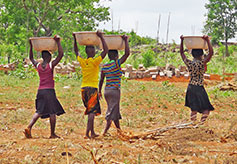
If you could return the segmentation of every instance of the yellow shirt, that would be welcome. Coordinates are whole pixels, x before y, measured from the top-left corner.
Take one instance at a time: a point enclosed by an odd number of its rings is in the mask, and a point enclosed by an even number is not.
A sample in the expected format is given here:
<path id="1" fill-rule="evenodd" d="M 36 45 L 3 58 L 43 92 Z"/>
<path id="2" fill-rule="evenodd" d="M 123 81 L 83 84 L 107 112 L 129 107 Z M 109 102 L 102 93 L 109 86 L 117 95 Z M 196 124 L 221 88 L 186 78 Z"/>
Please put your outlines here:
<path id="1" fill-rule="evenodd" d="M 102 61 L 102 57 L 101 56 L 95 57 L 97 58 L 92 58 L 84 59 L 79 56 L 78 55 L 77 59 L 79 62 L 82 69 L 82 83 L 81 87 L 91 87 L 98 88 L 98 83 L 99 65 Z"/>

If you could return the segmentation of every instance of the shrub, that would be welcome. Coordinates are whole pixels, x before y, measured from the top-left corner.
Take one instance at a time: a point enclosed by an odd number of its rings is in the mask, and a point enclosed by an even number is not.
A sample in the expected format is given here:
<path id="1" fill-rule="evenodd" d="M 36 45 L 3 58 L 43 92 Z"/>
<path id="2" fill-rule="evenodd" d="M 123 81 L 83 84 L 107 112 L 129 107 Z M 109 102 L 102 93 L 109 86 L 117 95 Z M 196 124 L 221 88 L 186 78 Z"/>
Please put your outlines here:
<path id="1" fill-rule="evenodd" d="M 155 54 L 153 50 L 150 49 L 148 50 L 142 54 L 143 60 L 142 59 L 144 67 L 147 67 L 145 68 L 152 66 L 156 65 L 155 64 L 155 62 L 154 58 Z"/>

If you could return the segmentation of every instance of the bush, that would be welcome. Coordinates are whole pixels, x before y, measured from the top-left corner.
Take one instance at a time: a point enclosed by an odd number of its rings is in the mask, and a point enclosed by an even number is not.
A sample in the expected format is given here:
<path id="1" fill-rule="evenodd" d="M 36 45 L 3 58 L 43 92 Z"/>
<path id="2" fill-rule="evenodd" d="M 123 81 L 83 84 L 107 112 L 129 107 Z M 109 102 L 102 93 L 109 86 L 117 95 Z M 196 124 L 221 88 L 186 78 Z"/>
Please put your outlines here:
<path id="1" fill-rule="evenodd" d="M 155 61 L 154 58 L 155 54 L 153 50 L 150 49 L 148 50 L 142 54 L 143 59 L 143 63 L 144 67 L 149 68 L 147 67 L 154 66 L 155 65 Z"/>

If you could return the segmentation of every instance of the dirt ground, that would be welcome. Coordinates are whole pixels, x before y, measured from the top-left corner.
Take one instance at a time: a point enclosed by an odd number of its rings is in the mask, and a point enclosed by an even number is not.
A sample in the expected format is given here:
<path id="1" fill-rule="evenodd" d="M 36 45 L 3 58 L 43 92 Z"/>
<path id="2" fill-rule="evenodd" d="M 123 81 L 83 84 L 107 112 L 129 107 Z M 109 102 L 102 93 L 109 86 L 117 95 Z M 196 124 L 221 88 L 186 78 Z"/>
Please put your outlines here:
<path id="1" fill-rule="evenodd" d="M 190 123 L 189 118 L 190 110 L 184 106 L 184 98 L 188 80 L 175 78 L 171 79 L 143 80 L 123 80 L 122 85 L 121 112 L 123 119 L 121 120 L 122 134 L 118 133 L 113 125 L 109 131 L 110 135 L 105 137 L 101 136 L 92 140 L 84 139 L 87 118 L 83 115 L 84 109 L 81 99 L 80 90 L 80 82 L 75 80 L 56 81 L 56 90 L 57 96 L 66 111 L 64 115 L 57 117 L 57 122 L 56 133 L 62 137 L 59 139 L 48 139 L 50 131 L 48 119 L 39 119 L 32 131 L 33 139 L 26 139 L 23 134 L 23 129 L 26 127 L 35 111 L 34 102 L 38 84 L 38 78 L 22 80 L 5 75 L 0 77 L 0 163 L 47 163 L 51 164 L 58 163 L 67 163 L 92 164 L 97 162 L 106 164 L 111 163 L 120 164 L 124 163 L 129 164 L 183 163 L 227 163 L 237 163 L 237 93 L 233 91 L 219 91 L 216 87 L 221 81 L 217 75 L 212 76 L 210 80 L 206 80 L 206 90 L 215 109 L 210 115 L 206 123 L 197 127 L 190 125 L 189 128 L 171 129 L 164 132 L 145 137 L 133 137 L 145 135 L 151 130 L 170 127 L 184 123 Z M 106 103 L 104 99 L 101 101 L 102 111 L 102 115 L 96 117 L 95 122 L 95 130 L 98 134 L 102 134 L 105 124 Z M 70 152 L 67 157 L 65 152 Z"/>

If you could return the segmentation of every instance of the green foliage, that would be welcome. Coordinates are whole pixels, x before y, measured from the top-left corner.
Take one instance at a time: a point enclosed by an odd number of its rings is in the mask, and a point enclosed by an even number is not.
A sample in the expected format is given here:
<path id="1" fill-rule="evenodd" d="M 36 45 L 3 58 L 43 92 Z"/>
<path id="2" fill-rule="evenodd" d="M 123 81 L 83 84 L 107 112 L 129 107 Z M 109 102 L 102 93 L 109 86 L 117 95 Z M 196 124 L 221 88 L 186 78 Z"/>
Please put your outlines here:
<path id="1" fill-rule="evenodd" d="M 72 57 L 73 44 L 72 43 L 72 31 L 88 31 L 93 30 L 97 27 L 99 22 L 109 20 L 109 8 L 101 6 L 98 0 L 89 0 L 85 1 L 77 0 L 50 0 L 41 1 L 37 0 L 35 1 L 25 0 L 21 1 L 17 0 L 1 0 L 0 7 L 0 11 L 1 15 L 0 20 L 0 44 L 6 47 L 10 45 L 16 49 L 18 53 L 25 55 L 25 58 L 28 51 L 28 38 L 34 36 L 52 36 L 58 33 L 62 38 L 62 44 L 65 53 L 68 57 Z M 1 52 L 0 56 L 15 56 L 15 53 L 8 51 L 4 52 Z"/>
<path id="2" fill-rule="evenodd" d="M 155 55 L 154 51 L 153 51 L 149 49 L 150 50 L 148 50 L 143 53 L 142 52 L 143 62 L 144 67 L 149 68 L 147 67 L 154 66 L 155 65 L 154 56 Z"/>
<path id="3" fill-rule="evenodd" d="M 236 5 L 237 7 L 237 1 L 235 0 L 209 0 L 209 2 L 205 6 L 208 11 L 207 16 L 206 14 L 207 18 L 204 28 L 204 32 L 205 32 L 212 36 L 212 41 L 217 44 L 220 40 L 224 40 L 226 44 L 229 39 L 234 38 L 237 31 L 237 26 L 236 22 L 237 14 L 237 10 Z M 227 57 L 228 55 L 228 51 L 226 53 Z M 227 47 L 225 48 L 228 50 Z"/>
<path id="4" fill-rule="evenodd" d="M 18 64 L 16 69 L 15 70 L 10 72 L 9 75 L 12 76 L 22 79 L 26 79 L 26 78 L 30 79 L 37 76 L 37 73 L 34 67 L 30 65 L 28 68 L 24 68 L 22 63 Z"/>

